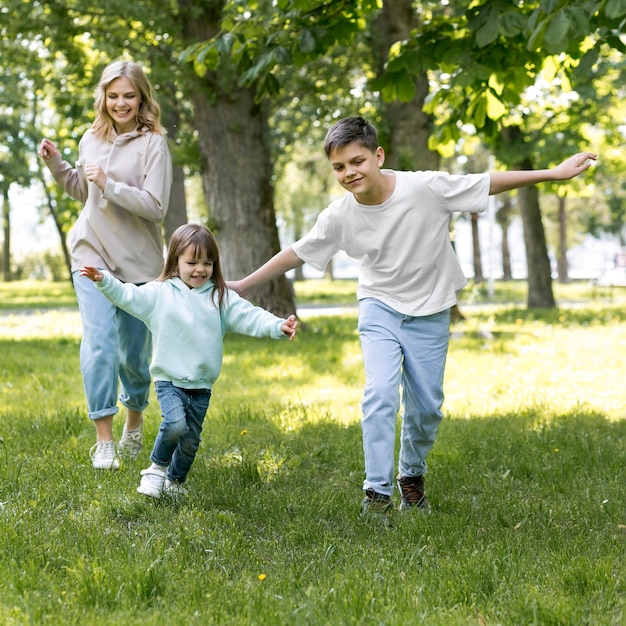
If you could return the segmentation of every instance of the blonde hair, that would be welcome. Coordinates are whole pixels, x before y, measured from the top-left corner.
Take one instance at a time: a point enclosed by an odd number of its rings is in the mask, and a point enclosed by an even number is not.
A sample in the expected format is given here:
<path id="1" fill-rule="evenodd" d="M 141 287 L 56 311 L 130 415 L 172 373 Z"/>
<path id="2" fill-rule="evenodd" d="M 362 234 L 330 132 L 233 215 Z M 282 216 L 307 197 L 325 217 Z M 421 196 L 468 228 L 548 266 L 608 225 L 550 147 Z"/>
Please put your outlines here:
<path id="1" fill-rule="evenodd" d="M 178 275 L 178 264 L 179 258 L 189 246 L 193 246 L 193 254 L 197 259 L 206 254 L 207 261 L 213 261 L 213 271 L 211 279 L 214 284 L 213 299 L 218 293 L 218 306 L 221 307 L 226 293 L 226 286 L 222 272 L 217 241 L 209 229 L 205 225 L 191 224 L 186 224 L 177 228 L 172 235 L 169 242 L 167 256 L 162 273 L 157 280 L 164 281 Z"/>
<path id="2" fill-rule="evenodd" d="M 121 77 L 127 78 L 138 92 L 140 102 L 137 117 L 137 123 L 140 133 L 145 126 L 149 131 L 162 135 L 166 133 L 160 122 L 161 108 L 154 98 L 152 86 L 140 65 L 131 61 L 120 60 L 110 63 L 104 70 L 95 93 L 95 102 L 96 116 L 92 128 L 95 135 L 102 139 L 108 138 L 114 129 L 114 123 L 106 108 L 106 93 L 109 86 L 113 81 Z"/>

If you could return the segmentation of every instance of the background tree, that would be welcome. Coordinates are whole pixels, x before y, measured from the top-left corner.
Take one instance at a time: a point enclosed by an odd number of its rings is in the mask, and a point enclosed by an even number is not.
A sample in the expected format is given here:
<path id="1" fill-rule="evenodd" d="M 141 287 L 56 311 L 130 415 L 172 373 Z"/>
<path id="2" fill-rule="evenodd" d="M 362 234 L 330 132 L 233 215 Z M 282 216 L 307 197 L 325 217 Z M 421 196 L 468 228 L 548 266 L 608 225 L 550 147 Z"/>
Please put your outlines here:
<path id="1" fill-rule="evenodd" d="M 593 32 L 592 19 L 575 7 L 572 11 L 561 10 L 557 16 L 547 15 L 538 2 L 512 6 L 509 2 L 473 2 L 462 17 L 456 12 L 453 19 L 444 20 L 436 16 L 419 32 L 398 49 L 388 65 L 383 81 L 390 82 L 406 80 L 405 76 L 419 75 L 425 68 L 445 73 L 445 85 L 434 96 L 430 104 L 430 110 L 439 112 L 441 121 L 432 137 L 432 144 L 451 149 L 461 136 L 464 123 L 473 125 L 494 150 L 499 160 L 509 168 L 525 169 L 552 165 L 541 152 L 543 146 L 527 135 L 525 110 L 520 107 L 522 94 L 532 87 L 546 60 L 558 52 L 565 52 L 585 69 L 593 58 L 588 52 L 588 44 L 583 45 L 582 31 Z M 525 188 L 518 193 L 523 222 L 528 266 L 528 307 L 551 307 L 555 305 L 551 284 L 551 272 L 536 188 Z M 551 133 L 550 126 L 545 126 L 542 133 Z M 566 72 L 570 69 L 565 65 L 560 70 Z M 552 8 L 562 3 L 549 3 Z M 577 36 L 570 40 L 568 33 Z"/>

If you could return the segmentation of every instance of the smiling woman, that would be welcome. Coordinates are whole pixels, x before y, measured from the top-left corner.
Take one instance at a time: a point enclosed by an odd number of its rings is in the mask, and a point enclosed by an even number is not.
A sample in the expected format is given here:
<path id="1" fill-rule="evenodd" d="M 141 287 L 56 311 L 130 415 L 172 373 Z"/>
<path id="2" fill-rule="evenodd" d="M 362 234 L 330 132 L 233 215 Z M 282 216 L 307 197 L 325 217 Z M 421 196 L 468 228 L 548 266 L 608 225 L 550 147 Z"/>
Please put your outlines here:
<path id="1" fill-rule="evenodd" d="M 151 337 L 145 325 L 108 302 L 88 279 L 78 275 L 78 270 L 86 265 L 108 270 L 118 278 L 130 284 L 146 283 L 159 276 L 163 263 L 161 223 L 167 213 L 172 179 L 171 158 L 164 130 L 160 122 L 160 107 L 153 97 L 151 85 L 141 66 L 131 61 L 120 60 L 107 65 L 96 89 L 94 122 L 79 142 L 79 161 L 73 166 L 63 159 L 57 146 L 45 137 L 41 142 L 39 153 L 55 178 L 68 194 L 85 205 L 68 236 L 73 276 L 82 321 L 81 366 L 89 416 L 96 429 L 96 444 L 92 450 L 92 464 L 95 469 L 117 469 L 119 464 L 113 439 L 113 418 L 118 412 L 118 400 L 126 409 L 126 424 L 119 447 L 133 459 L 141 450 L 143 411 L 147 406 L 150 387 L 149 361 L 151 350 Z"/>

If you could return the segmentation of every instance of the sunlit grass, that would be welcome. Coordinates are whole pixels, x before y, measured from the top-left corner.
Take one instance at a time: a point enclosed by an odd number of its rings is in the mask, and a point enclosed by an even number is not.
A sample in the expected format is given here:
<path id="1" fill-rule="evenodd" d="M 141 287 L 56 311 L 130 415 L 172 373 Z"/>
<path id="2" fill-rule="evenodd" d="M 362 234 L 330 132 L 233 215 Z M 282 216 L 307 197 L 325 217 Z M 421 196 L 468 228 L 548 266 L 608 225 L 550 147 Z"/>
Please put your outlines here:
<path id="1" fill-rule="evenodd" d="M 145 423 L 146 448 L 135 463 L 125 462 L 117 473 L 92 470 L 87 453 L 94 440 L 94 426 L 87 420 L 78 365 L 80 324 L 76 310 L 0 315 L 0 623 L 9 626 L 103 625 L 156 626 L 166 623 L 230 626 L 359 624 L 462 626 L 571 624 L 622 626 L 626 612 L 626 523 L 624 504 L 626 405 L 622 379 L 626 364 L 620 348 L 626 339 L 626 308 L 590 304 L 544 312 L 508 306 L 471 306 L 465 322 L 454 324 L 446 375 L 445 415 L 429 463 L 427 485 L 434 512 L 431 516 L 393 514 L 393 529 L 384 528 L 359 519 L 363 467 L 359 411 L 363 377 L 355 312 L 329 317 L 309 316 L 293 342 L 227 335 L 223 372 L 215 386 L 198 455 L 188 480 L 189 496 L 181 503 L 148 500 L 134 491 L 160 424 L 159 407 L 152 396 Z M 122 419 L 115 419 L 115 436 L 121 435 Z"/>
<path id="2" fill-rule="evenodd" d="M 626 324 L 621 320 L 593 326 L 560 324 L 554 325 L 539 321 L 522 321 L 511 324 L 499 324 L 492 319 L 481 324 L 473 320 L 454 327 L 446 373 L 446 411 L 455 415 L 497 415 L 514 412 L 522 407 L 540 407 L 553 414 L 592 410 L 601 412 L 614 419 L 626 418 L 626 397 L 623 392 L 623 377 L 626 370 L 626 354 L 614 347 L 626 341 Z"/>
<path id="3" fill-rule="evenodd" d="M 76 307 L 76 298 L 72 283 L 68 281 L 58 282 L 30 280 L 26 281 L 0 282 L 0 310 L 7 309 L 37 308 L 42 309 L 70 307 Z"/>

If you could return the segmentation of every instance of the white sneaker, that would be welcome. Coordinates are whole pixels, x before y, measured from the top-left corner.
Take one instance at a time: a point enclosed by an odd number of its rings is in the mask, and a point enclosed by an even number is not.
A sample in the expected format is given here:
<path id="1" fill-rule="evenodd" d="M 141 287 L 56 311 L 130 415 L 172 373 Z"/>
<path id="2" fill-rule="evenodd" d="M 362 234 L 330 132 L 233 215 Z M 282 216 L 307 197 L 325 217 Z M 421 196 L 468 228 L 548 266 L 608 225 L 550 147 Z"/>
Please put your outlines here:
<path id="1" fill-rule="evenodd" d="M 139 485 L 136 492 L 158 499 L 161 497 L 165 479 L 165 471 L 152 467 L 142 470 L 140 473 L 142 477 Z"/>
<path id="2" fill-rule="evenodd" d="M 183 486 L 183 484 L 177 481 L 173 481 L 166 477 L 164 485 L 163 491 L 172 497 L 181 497 L 185 496 L 189 492 Z"/>
<path id="3" fill-rule="evenodd" d="M 123 456 L 125 456 L 132 460 L 136 459 L 140 453 L 143 447 L 142 439 L 143 440 L 141 428 L 128 431 L 124 425 L 122 436 L 118 444 L 118 453 Z"/>
<path id="4" fill-rule="evenodd" d="M 102 469 L 111 470 L 119 468 L 119 462 L 116 457 L 114 441 L 99 441 L 90 450 L 90 455 L 94 469 Z"/>

